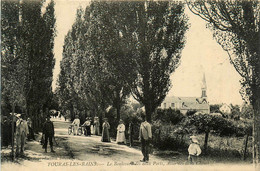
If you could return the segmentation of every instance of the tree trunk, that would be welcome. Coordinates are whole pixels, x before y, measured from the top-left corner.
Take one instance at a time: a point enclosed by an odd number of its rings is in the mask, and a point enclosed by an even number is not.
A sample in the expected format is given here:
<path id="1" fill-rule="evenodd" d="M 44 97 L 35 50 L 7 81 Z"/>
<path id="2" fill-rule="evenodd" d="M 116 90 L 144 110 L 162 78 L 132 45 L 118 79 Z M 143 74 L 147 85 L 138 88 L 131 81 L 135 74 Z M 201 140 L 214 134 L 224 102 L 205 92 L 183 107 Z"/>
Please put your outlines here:
<path id="1" fill-rule="evenodd" d="M 120 117 L 120 111 L 121 107 L 119 103 L 117 106 L 116 104 L 117 116 L 117 123 L 119 123 Z"/>
<path id="2" fill-rule="evenodd" d="M 74 108 L 73 105 L 71 105 L 70 110 L 70 119 L 72 122 L 75 118 L 74 112 Z"/>
<path id="3" fill-rule="evenodd" d="M 249 134 L 246 135 L 245 146 L 244 151 L 243 160 L 245 160 L 246 159 L 247 147 L 248 142 Z"/>
<path id="4" fill-rule="evenodd" d="M 12 156 L 12 161 L 14 161 L 15 154 L 14 153 L 14 140 L 15 132 L 14 134 L 15 130 L 15 115 L 14 117 L 15 113 L 14 115 L 15 111 L 15 104 L 13 101 L 12 106 L 12 131 L 11 129 L 12 133 L 12 142 L 11 143 L 12 147 L 11 158 Z"/>
<path id="5" fill-rule="evenodd" d="M 34 113 L 33 113 L 35 117 L 36 123 L 35 127 L 36 125 L 36 129 L 34 130 L 37 134 L 41 129 L 40 122 L 38 111 L 34 111 Z"/>
<path id="6" fill-rule="evenodd" d="M 148 104 L 146 104 L 145 107 L 146 116 L 146 120 L 150 123 L 151 123 L 151 117 L 153 110 L 152 112 L 152 107 Z"/>
<path id="7" fill-rule="evenodd" d="M 259 158 L 260 153 L 259 150 L 260 146 L 259 142 L 260 144 L 260 123 L 259 125 L 260 121 L 260 102 L 258 98 L 256 98 L 254 103 L 253 104 L 254 113 L 253 118 L 254 121 L 253 126 L 253 162 L 255 165 L 255 166 L 259 167 L 259 160 L 260 156 Z"/>
<path id="8" fill-rule="evenodd" d="M 209 132 L 208 130 L 205 134 L 204 147 L 205 152 L 207 153 L 208 142 Z"/>

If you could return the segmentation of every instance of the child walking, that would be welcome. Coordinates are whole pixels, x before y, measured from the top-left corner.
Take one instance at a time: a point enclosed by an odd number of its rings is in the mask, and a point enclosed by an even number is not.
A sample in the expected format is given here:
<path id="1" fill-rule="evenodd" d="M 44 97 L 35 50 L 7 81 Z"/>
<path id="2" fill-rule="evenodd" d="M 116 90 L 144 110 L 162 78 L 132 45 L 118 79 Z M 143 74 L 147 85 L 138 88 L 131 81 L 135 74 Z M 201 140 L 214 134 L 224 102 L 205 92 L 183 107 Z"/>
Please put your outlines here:
<path id="1" fill-rule="evenodd" d="M 201 153 L 201 151 L 198 140 L 197 140 L 196 136 L 191 136 L 190 139 L 190 144 L 188 150 L 189 153 L 188 160 L 190 164 L 196 164 L 197 160 L 197 158 Z"/>

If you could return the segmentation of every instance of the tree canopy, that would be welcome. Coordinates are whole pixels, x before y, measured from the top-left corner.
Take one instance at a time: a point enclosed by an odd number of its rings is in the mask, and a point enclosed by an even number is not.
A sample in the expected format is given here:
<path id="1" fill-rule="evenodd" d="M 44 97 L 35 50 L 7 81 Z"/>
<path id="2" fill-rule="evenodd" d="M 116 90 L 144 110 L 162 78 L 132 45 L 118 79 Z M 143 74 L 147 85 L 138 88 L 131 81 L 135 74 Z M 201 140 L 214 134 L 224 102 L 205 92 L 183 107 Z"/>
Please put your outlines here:
<path id="1" fill-rule="evenodd" d="M 252 104 L 254 111 L 254 124 L 253 128 L 254 144 L 253 148 L 254 150 L 254 163 L 258 163 L 260 152 L 260 128 L 259 124 L 260 120 L 260 47 L 260 35 L 259 31 L 260 7 L 259 1 L 247 1 L 239 0 L 237 1 L 205 1 L 187 2 L 189 8 L 192 12 L 208 22 L 208 26 L 213 32 L 213 36 L 222 47 L 228 54 L 231 63 L 242 78 L 241 81 L 241 94 L 244 99 Z"/>
<path id="2" fill-rule="evenodd" d="M 10 104 L 14 104 L 21 107 L 23 112 L 25 113 L 33 119 L 34 128 L 39 129 L 40 127 L 40 120 L 39 116 L 40 110 L 49 106 L 50 99 L 52 98 L 52 91 L 51 87 L 54 63 L 55 63 L 53 51 L 55 32 L 55 27 L 54 2 L 52 1 L 43 8 L 44 1 L 35 1 L 25 0 L 21 2 L 11 1 L 3 1 L 1 11 L 1 30 L 2 46 L 1 57 L 3 67 L 2 72 L 2 102 L 3 106 L 6 106 L 4 113 L 11 112 Z"/>
<path id="3" fill-rule="evenodd" d="M 83 101 L 92 114 L 102 116 L 105 112 L 105 110 L 110 104 L 117 109 L 117 119 L 120 119 L 120 108 L 125 102 L 126 97 L 131 93 L 135 96 L 137 100 L 146 106 L 147 115 L 151 120 L 151 114 L 163 100 L 170 87 L 170 75 L 178 66 L 180 59 L 180 53 L 185 43 L 184 34 L 188 27 L 187 22 L 187 18 L 184 14 L 183 4 L 179 3 L 163 2 L 93 2 L 84 10 L 78 10 L 77 18 L 71 30 L 65 38 L 65 42 L 61 67 L 61 73 L 59 79 L 61 100 L 68 94 L 72 93 L 77 97 Z M 64 101 L 74 98 L 71 94 Z"/>

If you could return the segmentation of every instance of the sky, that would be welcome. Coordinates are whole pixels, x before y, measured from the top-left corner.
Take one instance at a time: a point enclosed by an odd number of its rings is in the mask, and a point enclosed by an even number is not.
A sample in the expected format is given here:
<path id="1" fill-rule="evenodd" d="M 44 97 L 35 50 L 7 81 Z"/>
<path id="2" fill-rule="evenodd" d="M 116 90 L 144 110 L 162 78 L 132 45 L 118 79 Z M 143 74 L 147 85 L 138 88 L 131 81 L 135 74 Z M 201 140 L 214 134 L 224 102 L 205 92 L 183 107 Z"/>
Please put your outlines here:
<path id="1" fill-rule="evenodd" d="M 194 97 L 201 97 L 201 90 L 203 74 L 204 72 L 206 79 L 208 100 L 210 104 L 230 103 L 235 104 L 242 104 L 242 99 L 239 93 L 240 87 L 239 79 L 241 78 L 229 61 L 227 53 L 223 51 L 220 45 L 213 38 L 212 32 L 206 28 L 206 22 L 199 17 L 193 14 L 187 9 L 184 10 L 189 19 L 190 27 L 186 34 L 186 44 L 182 52 L 181 63 L 180 65 L 171 76 L 172 87 L 167 96 Z M 60 62 L 62 58 L 62 53 L 65 34 L 67 34 L 75 20 L 76 16 L 76 12 L 79 7 L 85 8 L 89 3 L 89 0 L 55 0 L 56 27 L 57 33 L 54 44 L 54 51 L 56 62 L 54 70 L 53 82 L 52 86 L 54 90 L 57 86 L 57 80 L 60 69 Z"/>

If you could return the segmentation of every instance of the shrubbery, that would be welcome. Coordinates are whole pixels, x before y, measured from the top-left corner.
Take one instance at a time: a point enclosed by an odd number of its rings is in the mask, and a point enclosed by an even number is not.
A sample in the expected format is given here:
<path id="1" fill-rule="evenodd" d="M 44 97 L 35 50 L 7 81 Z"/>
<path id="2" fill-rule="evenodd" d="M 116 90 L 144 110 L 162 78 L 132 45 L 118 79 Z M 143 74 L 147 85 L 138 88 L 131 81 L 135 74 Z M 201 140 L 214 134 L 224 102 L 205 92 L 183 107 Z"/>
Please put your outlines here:
<path id="1" fill-rule="evenodd" d="M 182 144 L 182 140 L 181 139 L 177 134 L 172 134 L 175 129 L 175 125 L 177 124 L 185 118 L 183 114 L 178 110 L 168 109 L 157 109 L 157 110 L 153 116 L 152 128 L 153 136 L 153 143 L 154 147 L 158 148 L 163 150 L 168 149 L 176 150 L 184 146 L 180 145 Z"/>
<path id="2" fill-rule="evenodd" d="M 179 110 L 167 109 L 157 109 L 157 110 L 154 114 L 152 120 L 155 121 L 159 120 L 163 122 L 168 123 L 176 124 L 181 121 L 184 117 Z"/>
<path id="3" fill-rule="evenodd" d="M 153 140 L 152 142 L 155 148 L 163 150 L 169 149 L 172 150 L 187 150 L 188 144 L 188 136 L 194 134 L 205 134 L 204 141 L 204 152 L 207 148 L 207 143 L 209 138 L 209 134 L 213 134 L 217 136 L 234 137 L 242 137 L 246 135 L 251 135 L 252 131 L 252 123 L 247 120 L 240 120 L 236 121 L 232 119 L 228 119 L 218 115 L 203 114 L 199 113 L 192 114 L 188 116 L 181 114 L 179 110 L 167 109 L 158 109 L 154 114 L 152 120 L 153 120 L 152 125 Z M 140 116 L 143 111 L 141 110 L 134 110 L 131 106 L 127 106 L 122 107 L 121 113 L 121 117 L 124 121 L 126 128 L 126 136 L 128 139 L 128 131 L 129 123 L 132 122 L 134 127 L 133 136 L 134 140 L 138 140 L 139 132 L 139 128 L 142 121 Z M 116 117 L 116 111 L 113 109 L 111 109 L 108 114 L 109 121 L 111 126 L 111 136 L 116 137 L 116 129 L 117 125 L 115 117 Z"/>

